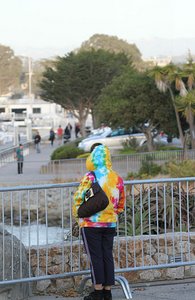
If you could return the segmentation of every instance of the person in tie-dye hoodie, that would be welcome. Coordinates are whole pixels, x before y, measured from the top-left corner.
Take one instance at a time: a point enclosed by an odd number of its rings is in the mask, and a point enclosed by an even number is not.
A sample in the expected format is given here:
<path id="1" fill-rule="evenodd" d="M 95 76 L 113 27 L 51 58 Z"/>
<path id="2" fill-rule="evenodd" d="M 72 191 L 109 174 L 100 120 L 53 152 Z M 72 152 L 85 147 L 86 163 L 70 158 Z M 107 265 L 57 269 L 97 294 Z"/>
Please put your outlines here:
<path id="1" fill-rule="evenodd" d="M 86 166 L 88 171 L 81 181 L 81 182 L 74 196 L 73 215 L 78 220 L 85 248 L 90 261 L 92 281 L 94 285 L 94 291 L 87 296 L 84 297 L 84 300 L 112 300 L 111 287 L 115 283 L 114 274 L 113 247 L 113 243 L 116 232 L 116 225 L 119 213 L 120 213 L 124 210 L 125 200 L 124 186 L 123 179 L 114 171 L 112 169 L 110 153 L 109 149 L 105 146 L 99 144 L 92 152 L 86 161 Z M 89 171 L 94 171 L 97 180 L 109 199 L 109 205 L 103 210 L 87 218 L 78 218 L 77 212 L 84 199 L 86 191 L 90 188 L 92 183 L 95 179 L 94 175 Z"/>

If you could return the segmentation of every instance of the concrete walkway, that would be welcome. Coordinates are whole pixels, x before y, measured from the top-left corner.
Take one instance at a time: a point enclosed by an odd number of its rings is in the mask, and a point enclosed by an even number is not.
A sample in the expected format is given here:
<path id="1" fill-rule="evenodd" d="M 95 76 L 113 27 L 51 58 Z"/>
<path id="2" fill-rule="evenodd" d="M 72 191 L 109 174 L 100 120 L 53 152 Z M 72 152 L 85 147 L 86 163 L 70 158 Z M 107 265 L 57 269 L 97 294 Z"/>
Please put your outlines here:
<path id="1" fill-rule="evenodd" d="M 166 284 L 158 286 L 142 287 L 135 287 L 131 289 L 132 297 L 132 299 L 139 300 L 190 300 L 194 300 L 195 298 L 195 283 L 183 283 L 177 284 L 177 280 L 175 284 L 167 285 Z M 64 300 L 62 299 L 71 300 L 79 300 L 84 298 L 82 297 L 73 297 L 75 298 L 68 297 L 64 298 L 59 296 L 54 295 L 56 296 L 38 296 L 30 297 L 29 300 Z M 126 299 L 121 288 L 117 288 L 112 289 L 113 299 L 122 300 L 122 299 Z"/>
<path id="2" fill-rule="evenodd" d="M 30 151 L 29 155 L 28 155 L 24 157 L 23 174 L 17 174 L 17 163 L 18 162 L 14 161 L 5 165 L 0 168 L 0 184 L 5 185 L 14 185 L 14 184 L 18 185 L 29 184 L 27 185 L 33 184 L 33 182 L 39 183 L 43 183 L 47 181 L 52 178 L 53 178 L 53 176 L 49 174 L 43 174 L 45 175 L 40 174 L 40 167 L 45 164 L 46 164 L 50 161 L 50 157 L 53 151 L 58 147 L 59 147 L 58 143 L 56 142 L 53 147 L 48 143 L 44 144 L 41 145 L 41 152 L 37 153 L 35 149 L 31 147 Z"/>

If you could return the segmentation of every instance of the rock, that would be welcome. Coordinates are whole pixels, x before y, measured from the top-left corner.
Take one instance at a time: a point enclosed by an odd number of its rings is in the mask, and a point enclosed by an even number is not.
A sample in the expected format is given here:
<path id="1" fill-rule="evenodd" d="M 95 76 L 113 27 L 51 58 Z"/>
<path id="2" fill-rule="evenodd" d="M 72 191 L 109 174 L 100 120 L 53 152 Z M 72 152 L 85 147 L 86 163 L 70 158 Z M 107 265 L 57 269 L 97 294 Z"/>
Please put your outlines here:
<path id="1" fill-rule="evenodd" d="M 29 276 L 29 267 L 25 248 L 23 244 L 14 236 L 13 236 L 1 227 L 0 228 L 0 257 L 5 259 L 0 259 L 0 280 L 3 281 L 8 280 L 12 280 L 12 275 L 14 279 L 18 279 L 22 276 L 24 278 Z M 0 299 L 10 299 L 19 300 L 28 299 L 29 293 L 29 287 L 28 283 L 17 284 L 0 286 Z M 12 254 L 13 256 L 13 266 L 12 263 Z"/>
<path id="2" fill-rule="evenodd" d="M 48 279 L 46 280 L 37 281 L 36 285 L 36 289 L 38 292 L 42 292 L 46 291 L 46 290 L 51 284 L 51 280 Z M 40 268 L 38 271 L 38 268 L 35 272 L 35 276 L 42 276 L 46 275 Z"/>

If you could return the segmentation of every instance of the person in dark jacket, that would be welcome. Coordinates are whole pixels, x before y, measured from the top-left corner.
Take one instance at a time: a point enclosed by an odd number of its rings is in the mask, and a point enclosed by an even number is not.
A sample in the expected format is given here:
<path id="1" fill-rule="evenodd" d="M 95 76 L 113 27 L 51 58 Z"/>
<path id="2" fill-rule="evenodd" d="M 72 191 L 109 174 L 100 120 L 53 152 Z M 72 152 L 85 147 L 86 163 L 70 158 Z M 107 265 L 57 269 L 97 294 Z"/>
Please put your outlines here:
<path id="1" fill-rule="evenodd" d="M 35 148 L 37 153 L 40 153 L 41 152 L 40 149 L 41 135 L 40 137 L 39 131 L 37 131 L 34 137 Z"/>
<path id="2" fill-rule="evenodd" d="M 113 245 L 114 237 L 116 233 L 116 229 L 118 214 L 124 210 L 125 200 L 124 186 L 123 179 L 114 171 L 112 169 L 110 153 L 109 149 L 106 146 L 100 145 L 95 147 L 88 158 L 87 157 L 86 166 L 88 171 L 81 181 L 77 191 L 74 195 L 73 214 L 77 220 L 81 228 L 81 232 L 85 248 L 90 261 L 91 271 L 91 276 L 94 287 L 94 291 L 87 296 L 84 297 L 84 300 L 112 300 L 111 287 L 115 283 L 114 272 Z M 109 205 L 103 210 L 87 218 L 78 218 L 77 210 L 84 200 L 86 191 L 90 188 L 95 179 L 94 175 L 90 171 L 94 172 L 98 182 L 99 183 L 109 199 Z"/>
<path id="3" fill-rule="evenodd" d="M 52 147 L 55 139 L 55 133 L 53 129 L 51 127 L 49 135 L 49 139 L 51 143 L 51 145 Z"/>
<path id="4" fill-rule="evenodd" d="M 70 139 L 71 137 L 72 126 L 69 122 L 65 128 L 64 133 L 64 135 L 66 139 Z"/>

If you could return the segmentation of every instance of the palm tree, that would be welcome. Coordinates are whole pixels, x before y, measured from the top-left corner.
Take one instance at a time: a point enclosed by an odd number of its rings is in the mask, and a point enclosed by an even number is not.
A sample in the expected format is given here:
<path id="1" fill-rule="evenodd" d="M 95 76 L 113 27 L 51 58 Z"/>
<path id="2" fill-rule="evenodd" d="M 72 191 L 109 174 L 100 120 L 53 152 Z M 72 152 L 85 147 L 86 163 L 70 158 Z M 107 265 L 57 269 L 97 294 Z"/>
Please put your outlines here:
<path id="1" fill-rule="evenodd" d="M 192 57 L 189 51 L 187 62 L 183 67 L 183 73 L 182 71 L 183 81 L 186 82 L 186 86 L 184 88 L 184 92 L 179 94 L 181 95 L 176 100 L 176 105 L 179 111 L 181 111 L 185 117 L 187 122 L 188 122 L 190 129 L 191 145 L 194 150 L 195 148 L 195 125 L 194 121 L 195 109 L 195 92 L 193 89 L 195 85 L 195 65 L 193 61 Z"/>
<path id="2" fill-rule="evenodd" d="M 183 83 L 180 69 L 171 63 L 170 64 L 164 67 L 155 66 L 149 73 L 149 75 L 155 79 L 155 82 L 157 87 L 160 91 L 165 93 L 168 90 L 170 94 L 172 102 L 172 103 L 175 113 L 177 124 L 179 134 L 182 145 L 183 147 L 184 145 L 184 135 L 182 129 L 178 111 L 175 102 L 175 97 L 172 88 L 172 83 L 176 84 L 175 85 L 176 90 L 180 91 L 180 95 L 185 95 L 186 91 L 184 83 Z"/>
<path id="3" fill-rule="evenodd" d="M 195 125 L 194 121 L 195 107 L 195 90 L 190 90 L 185 97 L 181 97 L 181 96 L 176 98 L 176 103 L 178 111 L 181 111 L 185 117 L 187 122 L 188 122 L 190 130 L 191 142 L 192 149 L 195 149 Z"/>

